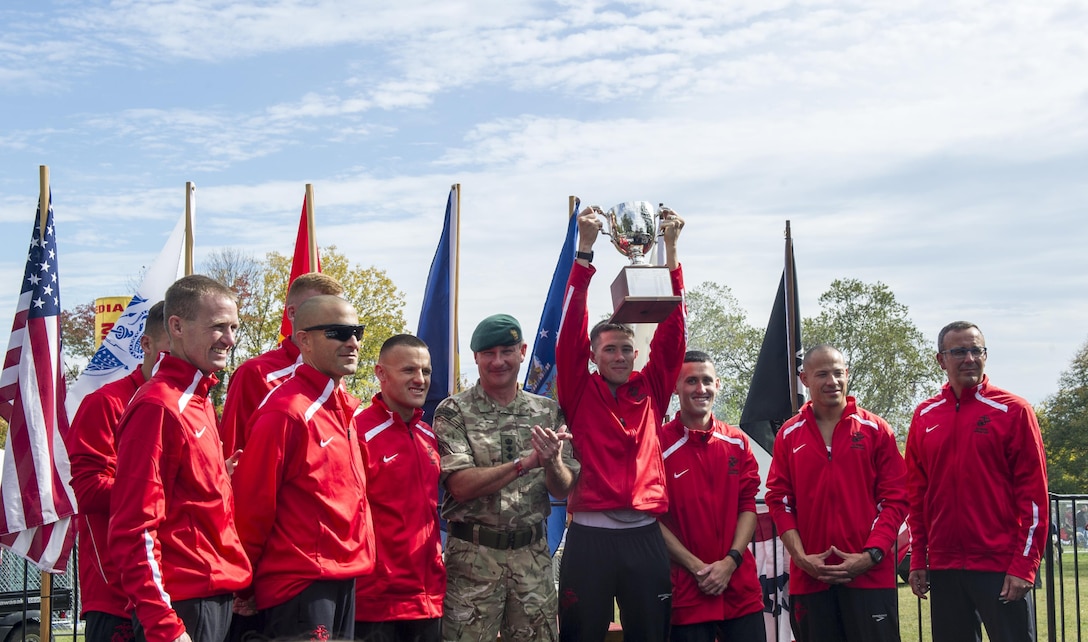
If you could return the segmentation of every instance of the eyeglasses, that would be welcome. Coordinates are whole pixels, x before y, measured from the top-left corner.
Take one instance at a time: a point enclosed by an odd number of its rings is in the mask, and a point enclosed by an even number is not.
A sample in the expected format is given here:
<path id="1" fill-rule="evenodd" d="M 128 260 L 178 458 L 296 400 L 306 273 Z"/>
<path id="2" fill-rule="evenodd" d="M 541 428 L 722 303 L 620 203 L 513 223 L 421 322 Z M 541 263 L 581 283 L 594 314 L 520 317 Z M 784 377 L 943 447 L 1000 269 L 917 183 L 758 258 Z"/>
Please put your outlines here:
<path id="1" fill-rule="evenodd" d="M 365 324 L 352 325 L 338 324 L 323 324 L 301 329 L 304 331 L 323 331 L 325 337 L 331 339 L 341 342 L 347 342 L 352 336 L 361 341 L 364 335 Z"/>
<path id="2" fill-rule="evenodd" d="M 970 348 L 955 348 L 941 352 L 957 360 L 964 360 L 969 353 L 974 359 L 981 359 L 987 355 L 987 347 L 974 347 Z"/>

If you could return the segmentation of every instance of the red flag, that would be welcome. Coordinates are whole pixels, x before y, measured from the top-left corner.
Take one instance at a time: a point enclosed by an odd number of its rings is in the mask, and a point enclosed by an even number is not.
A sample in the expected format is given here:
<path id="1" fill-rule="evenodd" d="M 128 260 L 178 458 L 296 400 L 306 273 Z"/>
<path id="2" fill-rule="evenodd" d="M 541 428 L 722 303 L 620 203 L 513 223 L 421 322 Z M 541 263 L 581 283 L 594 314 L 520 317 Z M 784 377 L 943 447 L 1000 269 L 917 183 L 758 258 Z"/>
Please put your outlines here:
<path id="1" fill-rule="evenodd" d="M 321 272 L 320 255 L 315 250 L 315 256 L 317 257 L 316 266 L 312 266 L 310 262 L 310 246 L 311 242 L 309 231 L 307 204 L 308 199 L 304 198 L 299 226 L 293 256 L 290 276 L 287 288 L 289 292 L 291 285 L 298 276 L 311 272 Z M 291 323 L 287 317 L 286 300 L 279 335 L 280 343 L 291 333 Z M 313 242 L 316 248 L 316 238 Z"/>
<path id="2" fill-rule="evenodd" d="M 0 487 L 4 509 L 0 517 L 0 543 L 26 558 L 42 571 L 64 572 L 73 543 L 74 529 L 70 528 L 77 505 L 69 484 L 71 477 L 69 459 L 62 439 L 68 428 L 61 352 L 59 287 L 53 213 L 50 206 L 43 231 L 36 215 L 25 272 L 0 382 L 0 415 L 9 422 Z"/>

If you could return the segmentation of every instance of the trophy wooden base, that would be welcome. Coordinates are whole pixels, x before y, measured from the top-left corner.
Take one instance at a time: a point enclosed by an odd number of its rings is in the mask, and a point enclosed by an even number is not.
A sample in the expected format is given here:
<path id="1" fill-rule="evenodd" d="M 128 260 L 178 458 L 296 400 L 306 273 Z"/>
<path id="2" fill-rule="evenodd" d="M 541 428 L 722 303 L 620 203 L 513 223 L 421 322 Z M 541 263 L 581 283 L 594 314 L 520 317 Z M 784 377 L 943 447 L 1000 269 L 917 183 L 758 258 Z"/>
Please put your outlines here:
<path id="1" fill-rule="evenodd" d="M 660 323 L 681 303 L 681 297 L 673 294 L 669 269 L 664 266 L 635 265 L 625 267 L 610 286 L 615 310 L 609 322 L 626 324 L 645 323 Z"/>

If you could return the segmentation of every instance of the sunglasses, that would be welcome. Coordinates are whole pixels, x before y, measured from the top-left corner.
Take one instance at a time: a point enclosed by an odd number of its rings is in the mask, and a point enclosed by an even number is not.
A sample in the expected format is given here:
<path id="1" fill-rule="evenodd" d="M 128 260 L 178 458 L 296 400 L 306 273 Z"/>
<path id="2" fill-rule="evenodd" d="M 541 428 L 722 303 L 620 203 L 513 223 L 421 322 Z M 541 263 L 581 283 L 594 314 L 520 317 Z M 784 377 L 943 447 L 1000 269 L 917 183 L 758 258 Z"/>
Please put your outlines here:
<path id="1" fill-rule="evenodd" d="M 323 324 L 301 329 L 304 331 L 323 331 L 325 337 L 331 339 L 341 342 L 347 342 L 352 336 L 361 341 L 364 335 L 365 324 L 354 325 L 336 324 Z"/>

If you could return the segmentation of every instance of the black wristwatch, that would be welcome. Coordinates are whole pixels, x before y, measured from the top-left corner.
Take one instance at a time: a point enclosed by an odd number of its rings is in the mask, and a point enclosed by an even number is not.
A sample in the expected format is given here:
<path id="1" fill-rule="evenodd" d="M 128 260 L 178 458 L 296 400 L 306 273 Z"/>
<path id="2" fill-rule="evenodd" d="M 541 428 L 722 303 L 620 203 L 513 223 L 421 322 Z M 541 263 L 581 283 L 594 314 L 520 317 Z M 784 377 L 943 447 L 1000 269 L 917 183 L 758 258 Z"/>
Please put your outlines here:
<path id="1" fill-rule="evenodd" d="M 741 553 L 734 549 L 732 549 L 727 552 L 727 557 L 731 558 L 735 563 L 735 564 L 738 569 L 741 565 L 743 559 Z"/>
<path id="2" fill-rule="evenodd" d="M 576 251 L 575 258 L 585 260 L 588 262 L 592 262 L 594 255 L 593 251 L 588 252 Z"/>
<path id="3" fill-rule="evenodd" d="M 884 552 L 879 548 L 876 547 L 866 548 L 865 550 L 869 555 L 874 565 L 881 563 L 884 558 Z"/>

